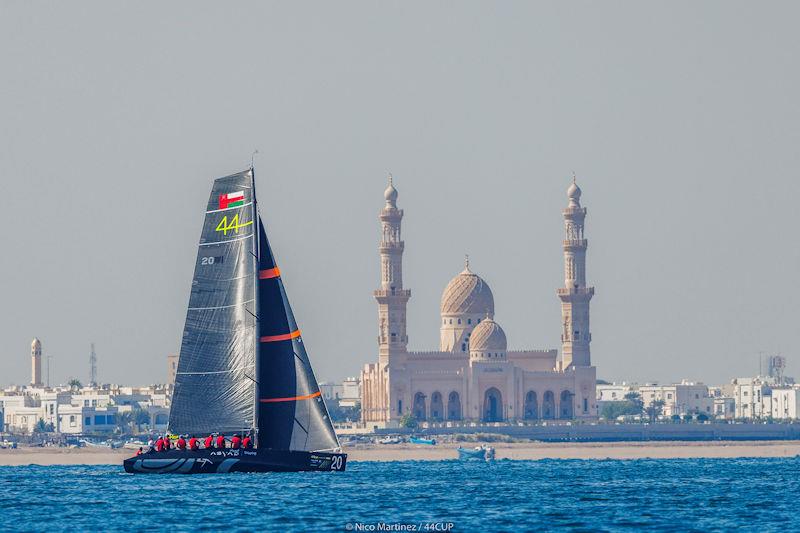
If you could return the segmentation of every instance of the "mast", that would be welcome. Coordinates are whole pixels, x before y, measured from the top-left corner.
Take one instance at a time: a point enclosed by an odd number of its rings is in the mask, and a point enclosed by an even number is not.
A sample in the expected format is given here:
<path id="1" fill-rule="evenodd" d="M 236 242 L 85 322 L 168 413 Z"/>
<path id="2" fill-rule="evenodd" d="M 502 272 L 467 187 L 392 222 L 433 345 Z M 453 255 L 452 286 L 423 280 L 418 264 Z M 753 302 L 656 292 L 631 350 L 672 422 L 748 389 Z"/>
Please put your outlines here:
<path id="1" fill-rule="evenodd" d="M 258 378 L 260 375 L 260 359 L 258 345 L 260 334 L 260 299 L 258 296 L 258 275 L 260 260 L 260 245 L 258 237 L 261 223 L 258 211 L 256 196 L 255 177 L 254 166 L 251 159 L 250 176 L 251 174 L 252 200 L 252 218 L 254 226 L 253 253 L 255 263 L 254 272 L 253 295 L 255 314 L 255 320 L 254 325 L 255 331 L 253 347 L 254 355 L 254 392 L 253 421 L 252 425 L 255 436 L 255 447 L 258 448 L 259 438 L 259 430 L 258 421 L 260 390 Z"/>

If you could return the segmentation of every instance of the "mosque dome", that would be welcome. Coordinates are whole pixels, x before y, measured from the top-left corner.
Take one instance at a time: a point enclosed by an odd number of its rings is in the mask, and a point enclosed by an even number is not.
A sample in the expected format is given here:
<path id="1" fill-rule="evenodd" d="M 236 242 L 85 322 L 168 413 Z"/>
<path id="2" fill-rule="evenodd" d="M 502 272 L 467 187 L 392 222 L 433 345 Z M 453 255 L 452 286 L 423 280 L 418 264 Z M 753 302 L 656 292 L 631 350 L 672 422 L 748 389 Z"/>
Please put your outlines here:
<path id="1" fill-rule="evenodd" d="M 479 352 L 505 352 L 507 348 L 507 340 L 504 332 L 500 325 L 490 318 L 485 318 L 474 329 L 470 338 L 470 351 Z"/>
<path id="2" fill-rule="evenodd" d="M 441 300 L 441 315 L 476 314 L 494 316 L 494 303 L 492 291 L 486 282 L 479 276 L 470 271 L 467 265 L 464 270 L 451 280 L 444 291 Z"/>

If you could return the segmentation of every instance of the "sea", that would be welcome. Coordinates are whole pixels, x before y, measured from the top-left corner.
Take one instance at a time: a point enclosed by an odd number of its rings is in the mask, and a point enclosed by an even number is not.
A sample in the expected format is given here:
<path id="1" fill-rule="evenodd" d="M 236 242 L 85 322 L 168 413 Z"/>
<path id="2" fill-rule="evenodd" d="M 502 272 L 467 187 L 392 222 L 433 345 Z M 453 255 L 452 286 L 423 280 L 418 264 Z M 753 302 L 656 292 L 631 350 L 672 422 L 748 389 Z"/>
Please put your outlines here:
<path id="1" fill-rule="evenodd" d="M 357 531 L 734 531 L 800 531 L 800 459 L 772 459 L 573 460 L 499 461 L 492 463 L 448 461 L 352 462 L 344 473 L 292 473 L 201 475 L 134 475 L 123 473 L 121 465 L 0 467 L 0 531 L 160 531 L 166 533 L 189 531 L 274 531 L 278 532 Z"/>

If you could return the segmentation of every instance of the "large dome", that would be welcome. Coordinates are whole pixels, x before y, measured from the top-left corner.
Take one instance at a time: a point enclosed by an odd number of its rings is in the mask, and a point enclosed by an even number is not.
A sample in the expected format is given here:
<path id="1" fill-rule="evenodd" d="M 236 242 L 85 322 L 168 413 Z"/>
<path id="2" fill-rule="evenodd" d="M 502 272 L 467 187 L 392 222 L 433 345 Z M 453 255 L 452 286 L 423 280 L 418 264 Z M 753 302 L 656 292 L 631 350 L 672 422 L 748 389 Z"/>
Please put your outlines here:
<path id="1" fill-rule="evenodd" d="M 507 348 L 507 340 L 503 330 L 493 319 L 487 318 L 481 321 L 474 329 L 470 338 L 470 351 L 481 352 L 505 352 Z"/>
<path id="2" fill-rule="evenodd" d="M 441 315 L 476 314 L 494 316 L 494 304 L 493 295 L 487 283 L 480 277 L 472 272 L 467 267 L 450 281 L 443 293 L 441 301 Z"/>

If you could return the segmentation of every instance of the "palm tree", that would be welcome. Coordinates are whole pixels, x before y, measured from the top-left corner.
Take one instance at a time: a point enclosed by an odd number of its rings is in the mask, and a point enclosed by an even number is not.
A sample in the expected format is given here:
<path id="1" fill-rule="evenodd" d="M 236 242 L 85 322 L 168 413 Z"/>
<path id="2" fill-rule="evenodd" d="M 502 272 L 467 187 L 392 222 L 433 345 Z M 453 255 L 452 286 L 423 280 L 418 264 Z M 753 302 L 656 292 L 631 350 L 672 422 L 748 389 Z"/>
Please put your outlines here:
<path id="1" fill-rule="evenodd" d="M 650 417 L 650 421 L 654 423 L 658 416 L 662 414 L 665 403 L 664 401 L 659 399 L 660 400 L 655 400 L 645 409 L 645 413 Z"/>
<path id="2" fill-rule="evenodd" d="M 116 426 L 119 432 L 124 434 L 128 432 L 133 421 L 133 417 L 131 412 L 117 412 L 116 419 Z"/>
<path id="3" fill-rule="evenodd" d="M 82 388 L 82 383 L 76 378 L 71 378 L 68 382 L 68 384 L 72 390 L 77 390 Z"/>
<path id="4" fill-rule="evenodd" d="M 133 421 L 136 426 L 138 432 L 141 432 L 141 425 L 149 425 L 151 421 L 150 415 L 147 410 L 139 409 L 135 409 L 132 413 L 133 417 Z"/>

